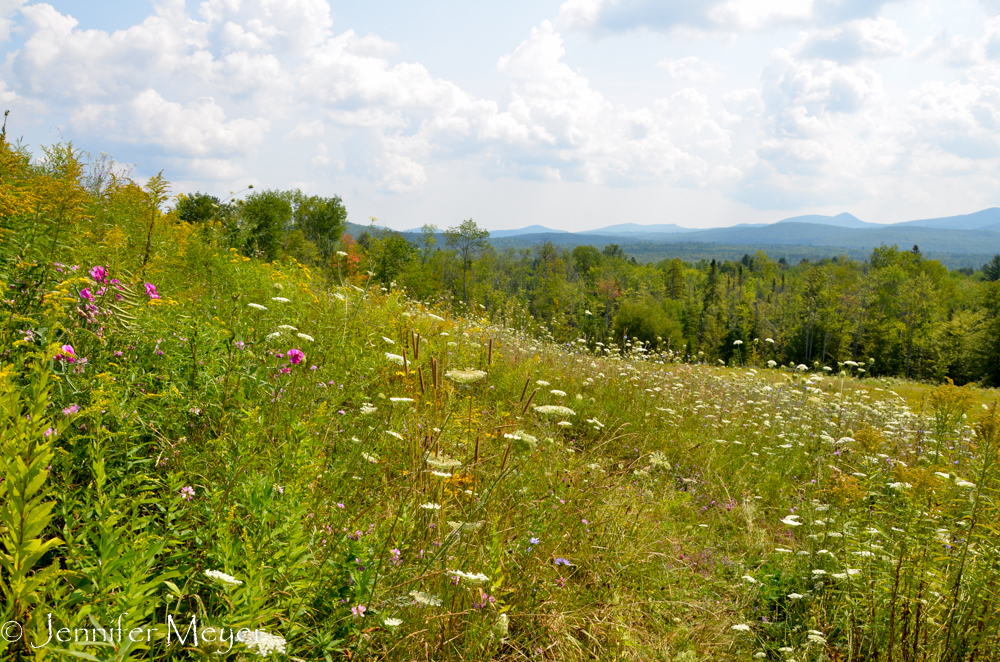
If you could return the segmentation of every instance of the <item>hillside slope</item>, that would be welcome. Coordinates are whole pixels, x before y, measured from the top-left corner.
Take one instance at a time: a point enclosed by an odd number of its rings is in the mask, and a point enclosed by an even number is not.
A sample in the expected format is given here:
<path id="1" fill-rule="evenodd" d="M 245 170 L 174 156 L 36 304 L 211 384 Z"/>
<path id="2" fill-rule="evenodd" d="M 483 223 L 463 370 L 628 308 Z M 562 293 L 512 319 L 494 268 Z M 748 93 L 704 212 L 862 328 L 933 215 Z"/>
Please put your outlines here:
<path id="1" fill-rule="evenodd" d="M 40 167 L 2 144 L 0 279 L 9 296 L 0 302 L 0 418 L 4 532 L 3 616 L 32 637 L 0 640 L 0 653 L 27 656 L 33 640 L 63 659 L 98 650 L 75 638 L 46 642 L 48 623 L 74 631 L 122 624 L 140 640 L 113 640 L 100 653 L 109 659 L 235 659 L 271 651 L 291 659 L 715 660 L 865 658 L 878 649 L 939 661 L 975 650 L 986 660 L 1000 650 L 996 534 L 1000 413 L 980 410 L 971 390 L 941 386 L 927 412 L 912 411 L 890 388 L 851 364 L 838 376 L 770 365 L 766 341 L 741 350 L 731 369 L 688 363 L 659 347 L 546 344 L 512 321 L 451 315 L 359 278 L 350 283 L 287 260 L 263 263 L 227 247 L 217 226 L 193 227 L 160 210 L 166 183 L 119 180 L 102 190 L 87 190 L 72 157 Z"/>

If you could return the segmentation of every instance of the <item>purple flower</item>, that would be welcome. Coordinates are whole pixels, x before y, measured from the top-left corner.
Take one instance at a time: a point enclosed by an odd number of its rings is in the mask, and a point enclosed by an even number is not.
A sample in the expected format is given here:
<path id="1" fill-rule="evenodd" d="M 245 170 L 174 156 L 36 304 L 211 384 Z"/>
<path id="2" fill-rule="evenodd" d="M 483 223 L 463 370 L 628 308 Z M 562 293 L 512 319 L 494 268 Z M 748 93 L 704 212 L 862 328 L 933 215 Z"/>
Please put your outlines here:
<path id="1" fill-rule="evenodd" d="M 296 365 L 302 362 L 306 356 L 300 349 L 295 348 L 288 350 L 287 355 L 289 360 L 292 364 Z"/>
<path id="2" fill-rule="evenodd" d="M 540 544 L 541 540 L 536 537 L 532 537 L 528 540 L 531 545 L 535 545 Z"/>
<path id="3" fill-rule="evenodd" d="M 75 363 L 76 359 L 75 351 L 71 345 L 66 344 L 61 346 L 55 357 L 55 360 L 60 361 L 65 361 L 69 363 Z"/>
<path id="4" fill-rule="evenodd" d="M 195 495 L 195 491 L 193 487 L 189 486 L 184 486 L 180 491 L 181 497 L 186 501 L 192 500 Z"/>
<path id="5" fill-rule="evenodd" d="M 48 438 L 55 434 L 55 430 L 53 428 L 49 427 L 44 433 L 45 438 Z"/>
<path id="6" fill-rule="evenodd" d="M 74 404 L 62 410 L 63 415 L 67 416 L 75 414 L 79 411 L 80 407 Z"/>
<path id="7" fill-rule="evenodd" d="M 352 611 L 353 617 L 358 618 L 363 618 L 367 609 L 365 605 L 359 605 L 352 607 Z"/>
<path id="8" fill-rule="evenodd" d="M 152 284 L 147 282 L 145 285 L 145 289 L 147 296 L 151 299 L 159 299 L 161 298 L 156 289 L 156 286 Z"/>
<path id="9" fill-rule="evenodd" d="M 555 558 L 555 563 L 558 567 L 558 565 L 563 565 L 568 566 L 572 565 L 567 559 L 559 557 Z"/>
<path id="10" fill-rule="evenodd" d="M 398 566 L 402 563 L 400 550 L 396 548 L 391 550 L 391 564 Z"/>
<path id="11" fill-rule="evenodd" d="M 82 299 L 89 301 L 93 301 L 94 297 L 89 288 L 84 288 L 80 290 L 79 294 Z"/>
<path id="12" fill-rule="evenodd" d="M 94 267 L 89 271 L 90 275 L 96 282 L 100 283 L 104 283 L 107 276 L 107 272 L 105 267 L 100 265 Z"/>

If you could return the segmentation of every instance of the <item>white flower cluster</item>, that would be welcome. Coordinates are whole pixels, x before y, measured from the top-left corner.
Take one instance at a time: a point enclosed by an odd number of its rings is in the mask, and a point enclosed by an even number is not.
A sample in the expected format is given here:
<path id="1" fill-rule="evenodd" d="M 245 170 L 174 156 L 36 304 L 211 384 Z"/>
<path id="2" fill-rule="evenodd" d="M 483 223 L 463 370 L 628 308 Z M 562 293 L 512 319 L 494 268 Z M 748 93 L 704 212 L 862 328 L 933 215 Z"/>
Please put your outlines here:
<path id="1" fill-rule="evenodd" d="M 260 630 L 254 630 L 247 632 L 241 632 L 237 634 L 237 639 L 246 645 L 250 650 L 255 652 L 261 656 L 267 656 L 274 651 L 282 654 L 286 654 L 286 641 L 283 637 Z"/>
<path id="2" fill-rule="evenodd" d="M 566 416 L 574 416 L 576 412 L 567 407 L 555 405 L 543 405 L 541 406 L 533 406 L 533 409 L 540 414 Z"/>
<path id="3" fill-rule="evenodd" d="M 487 373 L 483 371 L 470 369 L 464 370 L 450 370 L 445 373 L 445 377 L 459 384 L 469 384 L 479 381 L 487 376 Z"/>
<path id="4" fill-rule="evenodd" d="M 462 462 L 443 454 L 434 454 L 428 453 L 425 459 L 428 465 L 436 469 L 445 470 L 460 467 L 462 466 Z"/>
<path id="5" fill-rule="evenodd" d="M 207 577 L 226 585 L 238 586 L 243 584 L 243 582 L 228 574 L 214 570 L 205 570 L 204 573 Z"/>
<path id="6" fill-rule="evenodd" d="M 477 586 L 489 581 L 489 577 L 482 573 L 467 573 L 460 570 L 447 570 L 447 574 L 451 575 L 461 580 L 465 580 L 471 584 Z"/>
<path id="7" fill-rule="evenodd" d="M 413 590 L 408 594 L 414 599 L 415 603 L 427 606 L 441 606 L 441 599 L 429 593 Z"/>

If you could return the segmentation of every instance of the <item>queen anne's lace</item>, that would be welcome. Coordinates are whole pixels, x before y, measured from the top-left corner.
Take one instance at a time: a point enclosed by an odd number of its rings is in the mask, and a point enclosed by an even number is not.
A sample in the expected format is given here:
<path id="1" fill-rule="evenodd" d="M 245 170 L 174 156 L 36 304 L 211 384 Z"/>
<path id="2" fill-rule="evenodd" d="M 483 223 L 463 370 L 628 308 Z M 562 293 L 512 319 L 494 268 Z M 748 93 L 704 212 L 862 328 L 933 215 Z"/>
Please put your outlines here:
<path id="1" fill-rule="evenodd" d="M 247 632 L 241 632 L 237 634 L 237 639 L 243 643 L 252 651 L 261 656 L 268 656 L 271 652 L 286 653 L 286 641 L 283 637 L 271 634 L 261 630 L 255 630 Z"/>

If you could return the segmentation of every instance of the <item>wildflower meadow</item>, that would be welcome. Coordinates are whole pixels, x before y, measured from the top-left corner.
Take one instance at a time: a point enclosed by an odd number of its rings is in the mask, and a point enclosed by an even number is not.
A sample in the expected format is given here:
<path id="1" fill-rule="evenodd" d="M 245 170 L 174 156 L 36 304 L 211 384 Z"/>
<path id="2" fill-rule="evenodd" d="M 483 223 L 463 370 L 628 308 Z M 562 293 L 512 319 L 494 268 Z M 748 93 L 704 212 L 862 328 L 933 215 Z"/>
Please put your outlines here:
<path id="1" fill-rule="evenodd" d="M 752 355 L 723 367 L 690 360 L 654 343 L 556 342 L 492 311 L 441 300 L 421 302 L 389 282 L 341 272 L 349 252 L 331 253 L 331 269 L 315 269 L 286 257 L 267 262 L 227 244 L 220 224 L 189 225 L 175 213 L 168 182 L 158 176 L 141 185 L 119 172 L 96 178 L 70 147 L 58 146 L 35 158 L 0 140 L 0 557 L 1 655 L 14 660 L 347 660 L 602 660 L 947 661 L 1000 659 L 999 413 L 994 391 L 873 378 L 863 362 L 819 367 L 770 365 Z"/>

